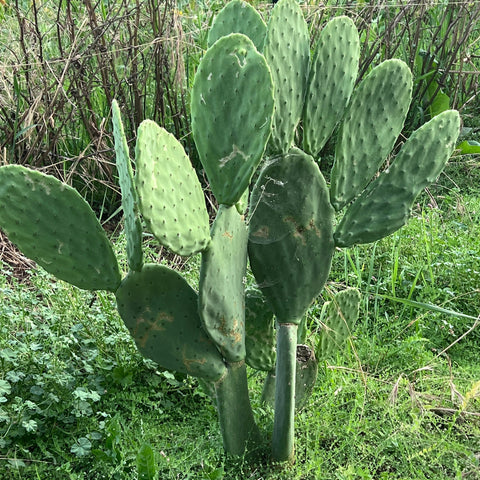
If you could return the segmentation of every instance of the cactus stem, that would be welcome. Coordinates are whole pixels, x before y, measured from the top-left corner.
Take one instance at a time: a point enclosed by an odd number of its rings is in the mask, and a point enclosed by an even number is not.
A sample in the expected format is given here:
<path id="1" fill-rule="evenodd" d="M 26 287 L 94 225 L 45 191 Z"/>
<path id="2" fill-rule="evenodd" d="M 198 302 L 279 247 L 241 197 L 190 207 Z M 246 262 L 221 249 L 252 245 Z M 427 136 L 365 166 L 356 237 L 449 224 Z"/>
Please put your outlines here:
<path id="1" fill-rule="evenodd" d="M 227 453 L 236 456 L 240 456 L 246 453 L 247 447 L 261 444 L 260 432 L 255 422 L 252 411 L 249 397 L 246 370 L 246 365 L 244 361 L 227 364 L 227 374 L 222 376 L 215 385 L 218 412 L 223 441 L 224 448 Z"/>
<path id="2" fill-rule="evenodd" d="M 298 327 L 296 323 L 277 323 L 277 357 L 276 372 L 274 425 L 272 441 L 272 456 L 274 461 L 283 462 L 294 462 L 294 424 L 295 402 L 296 358 L 297 333 Z"/>

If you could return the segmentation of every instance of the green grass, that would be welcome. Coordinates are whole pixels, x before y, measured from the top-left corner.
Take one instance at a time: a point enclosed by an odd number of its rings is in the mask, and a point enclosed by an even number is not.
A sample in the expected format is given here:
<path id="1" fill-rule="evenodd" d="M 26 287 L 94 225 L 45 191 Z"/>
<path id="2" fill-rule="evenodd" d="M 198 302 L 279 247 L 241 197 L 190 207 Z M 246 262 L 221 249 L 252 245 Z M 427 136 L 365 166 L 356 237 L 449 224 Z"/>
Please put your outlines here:
<path id="1" fill-rule="evenodd" d="M 268 439 L 272 426 L 272 411 L 260 403 L 262 375 L 251 370 L 250 384 L 254 411 L 266 438 L 262 458 L 233 460 L 224 456 L 214 405 L 195 380 L 165 372 L 140 357 L 115 310 L 114 299 L 110 294 L 82 292 L 41 272 L 34 272 L 27 283 L 20 284 L 12 279 L 5 264 L 0 281 L 0 478 L 43 479 L 138 478 L 137 456 L 145 443 L 153 447 L 153 465 L 160 479 L 423 479 L 480 478 L 480 367 L 478 363 L 479 328 L 469 331 L 474 321 L 395 302 L 396 298 L 437 305 L 475 317 L 480 310 L 480 204 L 478 168 L 469 172 L 470 187 L 457 189 L 452 179 L 460 173 L 458 164 L 453 164 L 435 187 L 422 196 L 411 220 L 402 231 L 374 245 L 360 246 L 336 254 L 330 282 L 323 296 L 351 284 L 362 290 L 362 311 L 347 348 L 333 361 L 320 361 L 319 379 L 307 408 L 297 415 L 297 463 L 290 467 L 270 466 L 268 460 Z M 184 274 L 194 288 L 198 281 L 199 257 L 194 257 L 182 266 Z M 309 341 L 313 341 L 322 299 L 309 312 L 311 331 Z M 115 244 L 124 265 L 124 240 L 121 235 Z M 155 262 L 159 252 L 153 248 L 148 255 Z"/>

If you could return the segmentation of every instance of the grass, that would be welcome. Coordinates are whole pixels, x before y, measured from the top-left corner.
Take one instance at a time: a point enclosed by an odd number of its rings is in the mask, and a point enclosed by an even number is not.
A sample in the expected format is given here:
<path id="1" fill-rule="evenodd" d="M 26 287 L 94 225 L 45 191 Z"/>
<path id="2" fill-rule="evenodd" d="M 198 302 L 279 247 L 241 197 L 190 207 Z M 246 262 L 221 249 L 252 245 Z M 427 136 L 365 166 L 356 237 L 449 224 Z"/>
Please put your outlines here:
<path id="1" fill-rule="evenodd" d="M 267 444 L 272 425 L 272 411 L 260 403 L 262 375 L 251 370 L 250 385 L 255 415 L 266 436 L 264 458 L 233 460 L 224 456 L 215 409 L 206 392 L 193 380 L 159 370 L 154 364 L 140 357 L 115 310 L 114 298 L 107 294 L 82 292 L 37 270 L 26 283 L 15 282 L 4 264 L 0 281 L 0 478 L 94 479 L 99 478 L 136 479 L 146 461 L 145 444 L 153 449 L 151 461 L 158 478 L 165 479 L 423 479 L 480 478 L 480 368 L 478 364 L 479 331 L 471 320 L 416 308 L 384 297 L 399 298 L 437 305 L 475 317 L 480 310 L 479 188 L 459 189 L 452 184 L 460 166 L 454 163 L 435 187 L 419 199 L 419 204 L 406 228 L 383 241 L 337 253 L 330 282 L 324 295 L 348 285 L 359 287 L 363 294 L 362 313 L 348 346 L 332 361 L 321 361 L 319 378 L 308 407 L 297 415 L 297 463 L 286 469 L 269 465 Z M 199 259 L 194 257 L 181 267 L 192 286 L 197 285 Z M 311 330 L 315 328 L 322 299 L 310 309 Z M 480 169 L 470 170 L 470 185 L 479 185 Z M 124 255 L 124 240 L 121 235 L 115 243 L 120 256 Z M 150 259 L 155 260 L 159 251 L 151 250 Z"/>

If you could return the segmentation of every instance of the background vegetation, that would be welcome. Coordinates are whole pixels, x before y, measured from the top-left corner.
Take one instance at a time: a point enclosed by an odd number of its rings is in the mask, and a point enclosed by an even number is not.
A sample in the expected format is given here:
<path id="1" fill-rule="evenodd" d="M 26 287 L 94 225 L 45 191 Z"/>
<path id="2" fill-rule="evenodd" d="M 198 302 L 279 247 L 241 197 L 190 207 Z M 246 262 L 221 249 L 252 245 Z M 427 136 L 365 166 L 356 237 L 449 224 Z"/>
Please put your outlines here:
<path id="1" fill-rule="evenodd" d="M 478 315 L 480 311 L 480 167 L 478 155 L 455 155 L 436 185 L 422 195 L 407 227 L 398 234 L 370 246 L 352 248 L 336 255 L 329 286 L 310 312 L 311 342 L 320 324 L 322 303 L 334 291 L 355 285 L 363 292 L 362 312 L 347 349 L 323 364 L 312 401 L 298 417 L 297 464 L 285 471 L 268 465 L 264 459 L 234 461 L 223 456 L 214 405 L 194 380 L 166 373 L 139 356 L 115 310 L 110 294 L 81 292 L 38 271 L 24 273 L 31 266 L 0 236 L 0 479 L 93 479 L 100 478 L 221 479 L 431 479 L 480 479 L 480 384 Z M 115 97 L 121 102 L 128 137 L 134 144 L 136 127 L 145 118 L 152 118 L 178 136 L 196 163 L 189 122 L 189 88 L 206 43 L 208 26 L 225 1 L 93 0 L 9 0 L 0 7 L 0 163 L 21 163 L 52 173 L 79 189 L 113 233 L 120 256 L 124 251 L 110 120 L 110 102 Z M 423 2 L 301 2 L 313 34 L 333 15 L 348 14 L 360 29 L 362 42 L 361 75 L 387 57 L 404 58 L 415 74 L 414 100 L 405 130 L 406 134 L 447 105 L 462 111 L 464 140 L 478 141 L 480 106 L 477 95 L 480 61 L 480 3 L 463 1 Z M 199 259 L 168 258 L 151 240 L 151 259 L 175 263 L 196 287 Z M 266 432 L 271 430 L 271 412 L 260 403 L 261 377 L 251 374 L 255 413 Z M 271 5 L 254 2 L 267 19 Z"/>

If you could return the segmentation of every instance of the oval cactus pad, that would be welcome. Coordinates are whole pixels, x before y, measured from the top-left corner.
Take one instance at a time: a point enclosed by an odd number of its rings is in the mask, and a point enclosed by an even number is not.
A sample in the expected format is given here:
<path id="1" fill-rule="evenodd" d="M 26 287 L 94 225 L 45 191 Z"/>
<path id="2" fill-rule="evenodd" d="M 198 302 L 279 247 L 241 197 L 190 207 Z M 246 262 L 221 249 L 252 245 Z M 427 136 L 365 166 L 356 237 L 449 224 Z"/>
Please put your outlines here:
<path id="1" fill-rule="evenodd" d="M 216 344 L 228 362 L 239 362 L 245 358 L 244 278 L 246 272 L 247 254 L 247 230 L 243 217 L 237 211 L 235 206 L 228 207 L 221 205 L 212 228 L 212 240 L 209 247 L 203 254 L 200 274 L 199 295 L 199 310 L 204 328 Z"/>
<path id="2" fill-rule="evenodd" d="M 273 85 L 269 69 L 263 56 L 258 52 L 250 39 L 242 34 L 235 33 L 219 39 L 205 54 L 198 68 L 193 85 L 191 106 L 193 135 L 201 161 L 207 175 L 213 193 L 220 204 L 233 205 L 239 200 L 246 189 L 260 161 L 270 134 L 273 105 Z"/>
<path id="3" fill-rule="evenodd" d="M 258 285 L 267 300 L 280 323 L 300 323 L 304 314 L 314 299 L 320 292 L 328 276 L 334 250 L 333 233 L 333 209 L 329 202 L 327 185 L 317 165 L 312 157 L 297 149 L 292 149 L 289 154 L 278 157 L 264 168 L 252 192 L 250 203 L 249 245 L 248 250 L 251 267 Z"/>
<path id="4" fill-rule="evenodd" d="M 18 165 L 0 167 L 0 226 L 12 242 L 16 244 L 23 253 L 56 277 L 83 289 L 115 291 L 121 280 L 118 264 L 110 243 L 105 233 L 91 208 L 76 190 L 64 184 L 54 177 L 30 170 Z"/>
<path id="5" fill-rule="evenodd" d="M 139 198 L 141 212 L 149 228 L 161 244 L 169 248 L 177 254 L 187 256 L 198 252 L 206 248 L 210 240 L 208 213 L 206 209 L 203 192 L 195 171 L 181 144 L 172 135 L 152 121 L 146 120 L 139 126 L 136 147 L 136 170 L 135 182 Z"/>
<path id="6" fill-rule="evenodd" d="M 296 128 L 302 115 L 309 71 L 310 45 L 308 27 L 297 0 L 280 0 L 273 9 L 271 18 L 267 26 L 267 36 L 265 41 L 264 54 L 272 74 L 275 92 L 275 109 L 273 118 L 272 133 L 269 149 L 276 154 L 286 154 L 292 145 Z"/>
<path id="7" fill-rule="evenodd" d="M 261 52 L 264 45 L 267 27 L 260 15 L 253 6 L 241 0 L 232 0 L 217 14 L 209 31 L 208 38 L 208 47 L 210 47 L 221 37 L 234 33 L 241 33 L 250 38 L 259 52 Z"/>
<path id="8" fill-rule="evenodd" d="M 454 150 L 460 129 L 460 118 L 457 111 L 449 110 L 438 115 L 418 129 L 406 142 L 388 169 L 381 173 L 349 207 L 335 232 L 335 241 L 338 246 L 343 247 L 376 241 L 394 232 L 405 224 L 410 214 L 411 207 L 417 195 L 438 177 Z"/>
<path id="9" fill-rule="evenodd" d="M 304 131 L 303 142 L 305 151 L 315 157 L 323 147 L 332 133 L 335 127 L 342 117 L 353 90 L 357 76 L 360 48 L 358 32 L 354 23 L 350 18 L 342 16 L 333 19 L 327 23 L 320 34 L 311 66 L 303 116 Z"/>
<path id="10" fill-rule="evenodd" d="M 116 157 L 116 163 L 119 176 L 119 183 L 121 188 L 122 198 L 122 204 L 125 222 L 125 232 L 127 240 L 127 255 L 129 268 L 133 270 L 139 271 L 143 264 L 142 237 L 142 229 L 138 209 L 138 200 L 136 191 L 134 185 L 133 174 L 126 137 L 121 119 L 120 109 L 115 99 L 112 103 L 112 118 Z"/>
<path id="11" fill-rule="evenodd" d="M 197 311 L 197 294 L 178 273 L 166 267 L 155 264 L 145 264 L 141 272 L 130 272 L 122 282 L 116 293 L 117 304 L 120 315 L 135 341 L 139 350 L 144 356 L 153 360 L 164 368 L 192 375 L 212 381 L 218 380 L 226 371 L 221 355 L 203 329 Z"/>
<path id="12" fill-rule="evenodd" d="M 412 74 L 407 65 L 402 60 L 392 59 L 385 61 L 373 69 L 354 92 L 340 130 L 335 152 L 335 159 L 331 179 L 331 201 L 337 212 L 362 192 L 381 166 L 392 149 L 397 138 L 401 132 L 411 102 Z"/>

